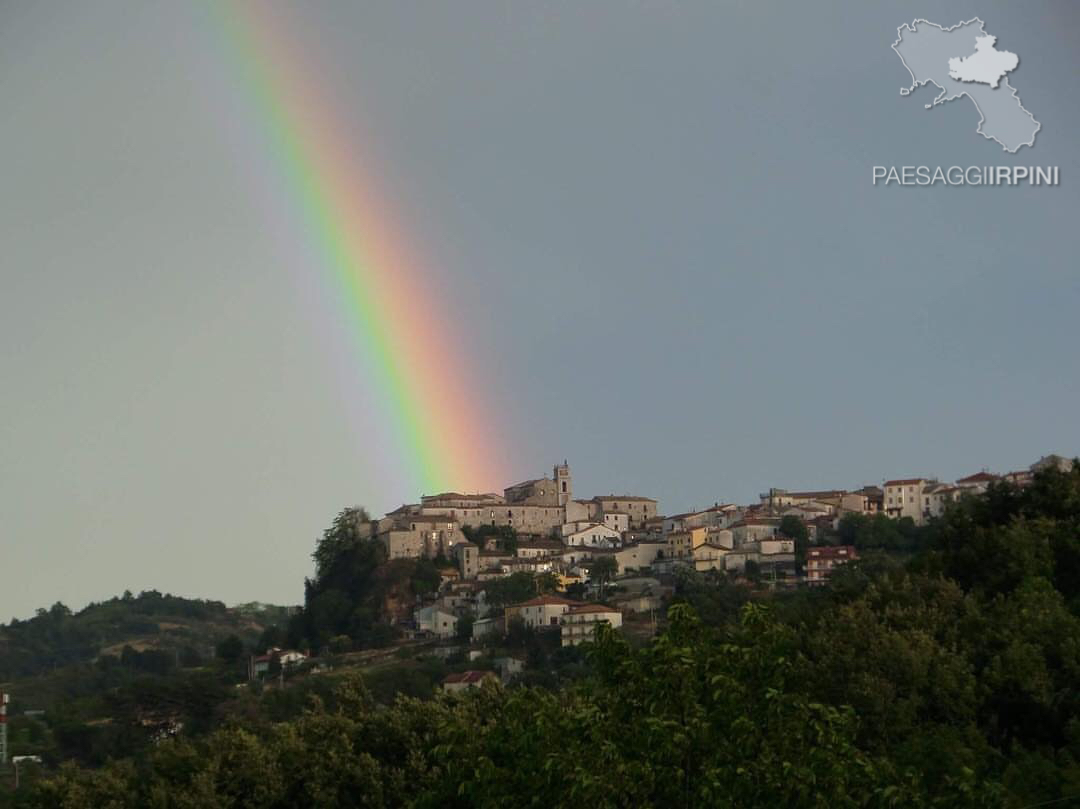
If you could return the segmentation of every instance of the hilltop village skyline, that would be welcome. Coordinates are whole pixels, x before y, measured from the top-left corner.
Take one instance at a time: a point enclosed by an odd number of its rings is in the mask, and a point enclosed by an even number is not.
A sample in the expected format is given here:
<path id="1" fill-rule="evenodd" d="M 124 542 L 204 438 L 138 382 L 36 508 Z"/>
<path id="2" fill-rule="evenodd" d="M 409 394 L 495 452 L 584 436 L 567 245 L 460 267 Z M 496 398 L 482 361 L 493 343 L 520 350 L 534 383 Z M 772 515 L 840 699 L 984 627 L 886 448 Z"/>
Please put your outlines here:
<path id="1" fill-rule="evenodd" d="M 484 580 L 522 573 L 559 575 L 561 583 L 590 582 L 592 568 L 600 559 L 610 559 L 612 575 L 643 571 L 664 575 L 681 566 L 743 575 L 748 566 L 795 585 L 797 557 L 805 552 L 790 529 L 792 517 L 805 527 L 804 539 L 810 543 L 835 531 L 844 515 L 882 516 L 919 526 L 943 514 L 948 505 L 964 497 L 982 493 L 998 479 L 1022 487 L 1028 485 L 1036 471 L 1052 466 L 1067 470 L 1072 462 L 1059 455 L 1047 455 L 1023 469 L 998 474 L 983 469 L 949 482 L 932 477 L 897 477 L 852 489 L 798 490 L 771 487 L 751 503 L 716 502 L 705 508 L 665 516 L 657 499 L 641 494 L 608 494 L 575 498 L 573 475 L 567 461 L 553 465 L 552 474 L 507 486 L 501 494 L 447 492 L 422 496 L 418 503 L 404 504 L 369 523 L 370 535 L 382 543 L 389 559 L 422 558 L 452 560 L 462 580 Z M 807 584 L 823 583 L 827 575 L 815 576 L 812 562 L 806 569 Z M 502 541 L 509 533 L 515 537 L 512 544 Z"/>

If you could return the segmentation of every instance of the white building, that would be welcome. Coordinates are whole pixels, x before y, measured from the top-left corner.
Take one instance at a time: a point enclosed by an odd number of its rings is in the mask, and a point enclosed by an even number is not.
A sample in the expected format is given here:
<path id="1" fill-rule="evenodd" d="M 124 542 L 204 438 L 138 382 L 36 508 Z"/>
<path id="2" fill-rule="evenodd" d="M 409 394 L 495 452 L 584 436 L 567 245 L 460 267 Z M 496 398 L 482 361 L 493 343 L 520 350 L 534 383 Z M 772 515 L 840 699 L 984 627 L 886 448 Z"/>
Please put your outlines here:
<path id="1" fill-rule="evenodd" d="M 714 527 L 710 527 L 706 529 L 706 543 L 722 548 L 725 548 L 730 550 L 734 548 L 734 533 L 731 529 Z"/>
<path id="2" fill-rule="evenodd" d="M 660 553 L 667 551 L 668 543 L 662 540 L 644 541 L 633 544 L 627 544 L 617 551 L 615 556 L 618 564 L 618 573 L 621 574 L 629 570 L 641 571 L 650 568 Z"/>
<path id="3" fill-rule="evenodd" d="M 990 485 L 999 480 L 999 476 L 990 473 L 984 470 L 978 473 L 959 479 L 955 483 L 956 487 L 968 493 L 976 494 L 986 492 Z"/>
<path id="4" fill-rule="evenodd" d="M 575 607 L 567 611 L 562 617 L 561 630 L 561 646 L 571 646 L 586 642 L 592 641 L 595 635 L 596 628 L 600 623 L 605 623 L 615 628 L 622 627 L 622 615 L 618 610 L 599 604 L 588 604 Z"/>
<path id="5" fill-rule="evenodd" d="M 826 546 L 815 548 L 810 548 L 807 553 L 806 568 L 806 578 L 809 586 L 820 586 L 826 584 L 835 567 L 850 561 L 858 559 L 858 554 L 854 546 Z"/>
<path id="6" fill-rule="evenodd" d="M 729 554 L 730 549 L 707 542 L 693 549 L 694 568 L 699 572 L 711 570 L 723 571 L 725 567 L 725 557 Z"/>
<path id="7" fill-rule="evenodd" d="M 457 630 L 457 616 L 437 606 L 429 606 L 414 610 L 414 620 L 419 631 L 430 633 L 440 638 L 454 638 Z"/>
<path id="8" fill-rule="evenodd" d="M 621 533 L 601 524 L 594 523 L 580 529 L 566 536 L 565 541 L 568 546 L 594 548 L 615 548 L 621 544 Z"/>
<path id="9" fill-rule="evenodd" d="M 442 690 L 448 693 L 459 693 L 468 689 L 480 687 L 483 682 L 497 680 L 497 675 L 490 671 L 478 671 L 472 670 L 448 675 L 442 682 Z"/>
<path id="10" fill-rule="evenodd" d="M 521 617 L 527 627 L 536 629 L 554 627 L 559 626 L 561 617 L 570 609 L 580 603 L 552 595 L 544 595 L 519 604 L 506 607 L 505 612 L 507 623 L 515 616 Z"/>
<path id="11" fill-rule="evenodd" d="M 779 519 L 767 518 L 747 518 L 732 525 L 731 528 L 736 549 L 743 545 L 774 537 L 779 529 Z"/>
<path id="12" fill-rule="evenodd" d="M 487 636 L 500 635 L 504 633 L 504 619 L 502 615 L 497 617 L 481 618 L 474 621 L 472 628 L 472 636 L 473 640 L 479 640 Z"/>
<path id="13" fill-rule="evenodd" d="M 457 560 L 462 579 L 474 579 L 479 571 L 479 547 L 468 541 L 463 541 L 453 545 L 453 551 Z"/>
<path id="14" fill-rule="evenodd" d="M 923 490 L 928 484 L 936 483 L 936 481 L 920 478 L 911 479 L 896 479 L 887 481 L 884 485 L 884 509 L 887 516 L 897 519 L 904 517 L 910 517 L 919 525 L 924 521 Z"/>
<path id="15" fill-rule="evenodd" d="M 603 515 L 603 524 L 607 527 L 621 534 L 629 529 L 630 523 L 630 518 L 627 513 L 617 512 L 605 512 Z"/>

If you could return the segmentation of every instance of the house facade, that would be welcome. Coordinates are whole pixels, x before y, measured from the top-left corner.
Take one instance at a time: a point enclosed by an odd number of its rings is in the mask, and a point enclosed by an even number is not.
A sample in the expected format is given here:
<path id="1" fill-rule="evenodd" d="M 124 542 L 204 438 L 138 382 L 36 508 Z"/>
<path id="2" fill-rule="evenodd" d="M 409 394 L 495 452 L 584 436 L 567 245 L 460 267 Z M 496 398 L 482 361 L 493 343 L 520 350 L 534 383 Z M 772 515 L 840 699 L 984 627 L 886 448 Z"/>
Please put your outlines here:
<path id="1" fill-rule="evenodd" d="M 505 613 L 507 622 L 516 617 L 520 617 L 524 622 L 525 626 L 534 629 L 558 628 L 561 617 L 571 608 L 581 603 L 552 595 L 543 595 L 517 605 L 506 606 Z"/>
<path id="2" fill-rule="evenodd" d="M 834 569 L 838 566 L 858 558 L 858 554 L 854 546 L 827 546 L 811 548 L 807 551 L 806 568 L 806 576 L 807 584 L 811 586 L 820 586 L 827 583 Z"/>
<path id="3" fill-rule="evenodd" d="M 431 634 L 441 639 L 448 639 L 456 636 L 458 618 L 454 613 L 437 606 L 428 606 L 414 610 L 414 621 L 418 631 Z"/>
<path id="4" fill-rule="evenodd" d="M 888 480 L 883 486 L 884 498 L 884 509 L 887 516 L 897 519 L 904 517 L 910 517 L 918 524 L 922 524 L 925 520 L 923 513 L 923 490 L 927 485 L 936 481 L 920 478 Z"/>
<path id="5" fill-rule="evenodd" d="M 614 548 L 621 545 L 622 533 L 601 524 L 590 524 L 575 531 L 564 537 L 565 544 L 570 547 L 601 548 Z"/>
<path id="6" fill-rule="evenodd" d="M 615 628 L 622 627 L 622 615 L 619 611 L 607 606 L 596 604 L 585 604 L 570 609 L 562 616 L 561 625 L 561 646 L 572 646 L 591 641 L 595 638 L 596 627 L 601 624 L 606 624 Z"/>

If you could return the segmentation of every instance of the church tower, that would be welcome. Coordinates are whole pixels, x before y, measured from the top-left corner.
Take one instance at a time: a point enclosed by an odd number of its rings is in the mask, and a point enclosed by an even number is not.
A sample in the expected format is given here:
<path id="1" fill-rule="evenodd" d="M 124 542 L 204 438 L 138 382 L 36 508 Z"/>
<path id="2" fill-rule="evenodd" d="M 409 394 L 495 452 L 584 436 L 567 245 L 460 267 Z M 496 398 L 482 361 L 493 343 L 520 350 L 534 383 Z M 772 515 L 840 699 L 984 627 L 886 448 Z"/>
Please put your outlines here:
<path id="1" fill-rule="evenodd" d="M 556 464 L 553 469 L 553 478 L 555 482 L 559 506 L 565 506 L 572 498 L 572 480 L 570 470 L 566 460 L 561 464 Z"/>

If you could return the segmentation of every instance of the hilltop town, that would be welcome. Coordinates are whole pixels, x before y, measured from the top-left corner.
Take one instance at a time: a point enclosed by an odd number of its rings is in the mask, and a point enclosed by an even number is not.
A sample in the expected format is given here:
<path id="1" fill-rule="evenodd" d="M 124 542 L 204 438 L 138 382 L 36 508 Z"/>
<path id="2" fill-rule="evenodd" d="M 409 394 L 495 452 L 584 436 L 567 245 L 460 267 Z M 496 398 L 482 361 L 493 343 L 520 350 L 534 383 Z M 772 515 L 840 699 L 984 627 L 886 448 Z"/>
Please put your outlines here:
<path id="1" fill-rule="evenodd" d="M 551 475 L 507 486 L 502 493 L 467 494 L 448 492 L 422 497 L 419 503 L 403 505 L 370 524 L 370 534 L 382 544 L 388 559 L 430 559 L 438 563 L 442 586 L 431 603 L 415 608 L 412 630 L 420 636 L 461 637 L 460 619 L 469 618 L 473 640 L 506 631 L 511 621 L 520 620 L 530 629 L 560 629 L 564 646 L 590 639 L 598 623 L 621 627 L 624 617 L 658 610 L 673 591 L 674 576 L 681 570 L 751 582 L 769 589 L 825 585 L 837 565 L 859 558 L 859 548 L 843 541 L 842 527 L 862 520 L 889 519 L 901 532 L 941 516 L 950 503 L 985 492 L 995 480 L 1026 487 L 1038 471 L 1052 466 L 1067 472 L 1072 461 L 1050 454 L 1023 470 L 997 475 L 984 470 L 948 483 L 929 477 L 892 478 L 880 486 L 810 491 L 771 488 L 751 504 L 718 503 L 698 511 L 663 516 L 656 499 L 643 495 L 611 494 L 575 499 L 571 469 L 566 462 L 554 465 Z M 544 578 L 551 591 L 498 609 L 485 596 L 491 582 L 517 574 Z M 614 582 L 616 592 L 602 603 L 589 602 Z"/>
<path id="2" fill-rule="evenodd" d="M 844 490 L 795 491 L 772 487 L 750 504 L 719 504 L 691 513 L 663 515 L 655 498 L 626 494 L 575 498 L 569 465 L 494 494 L 439 493 L 375 519 L 358 507 L 342 509 L 316 544 L 302 608 L 249 603 L 237 609 L 146 590 L 72 611 L 60 603 L 0 629 L 0 709 L 0 806 L 100 806 L 121 788 L 141 807 L 162 794 L 198 793 L 197 805 L 216 804 L 212 791 L 268 780 L 272 806 L 306 805 L 314 772 L 321 795 L 389 794 L 383 805 L 519 805 L 539 790 L 555 806 L 587 776 L 616 772 L 596 787 L 594 803 L 616 794 L 618 805 L 674 805 L 682 800 L 667 778 L 624 777 L 627 771 L 664 774 L 703 757 L 694 786 L 737 805 L 801 805 L 791 783 L 832 778 L 827 805 L 875 805 L 874 796 L 905 788 L 897 805 L 930 805 L 918 796 L 974 796 L 956 806 L 1026 805 L 1066 797 L 1077 773 L 1071 731 L 1079 721 L 1076 651 L 1080 646 L 1080 473 L 1077 462 L 1049 455 L 1022 471 L 996 475 L 984 470 L 951 482 L 912 477 Z M 813 759 L 792 776 L 774 762 L 799 761 L 810 750 Z M 1036 783 L 1017 776 L 1029 767 L 1041 775 Z M 956 782 L 939 781 L 938 773 L 961 773 Z"/>

